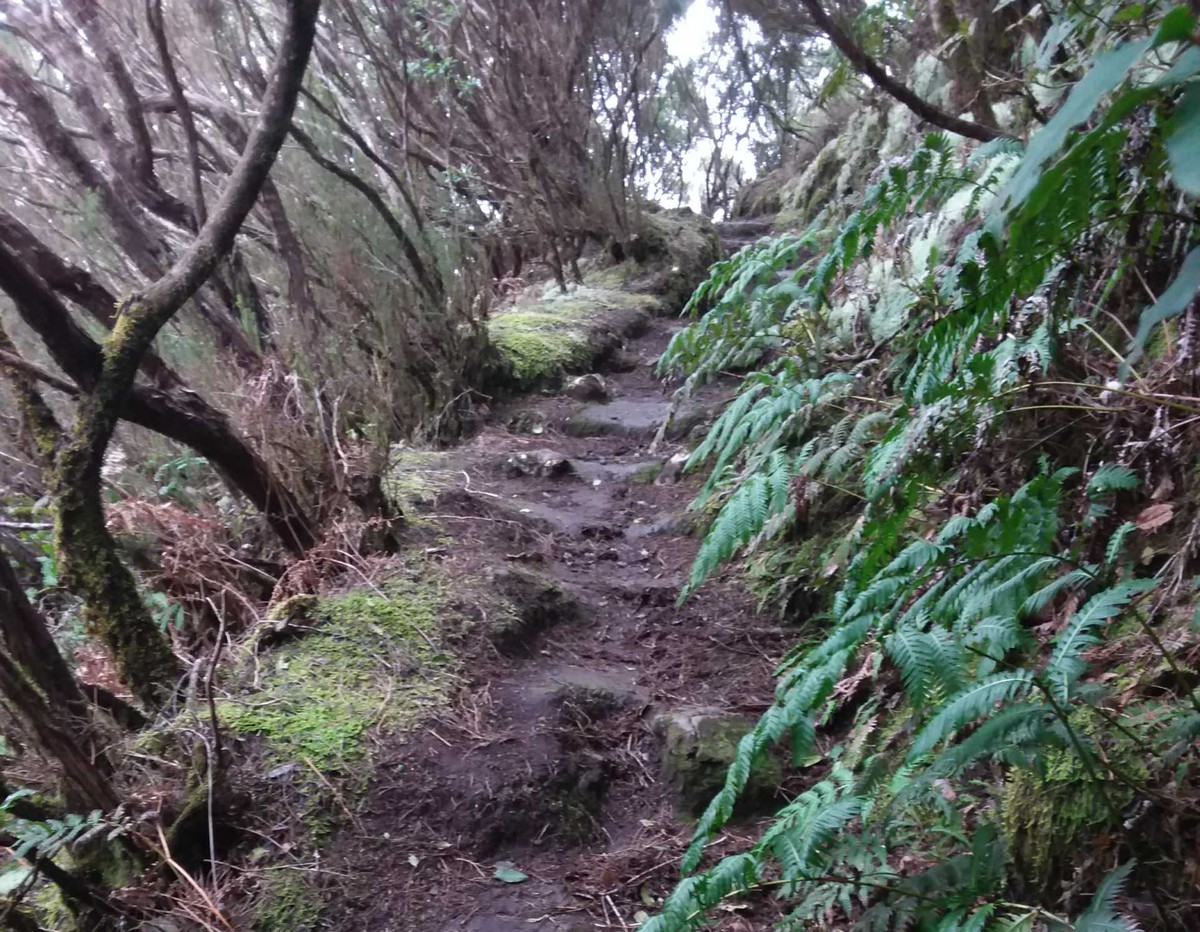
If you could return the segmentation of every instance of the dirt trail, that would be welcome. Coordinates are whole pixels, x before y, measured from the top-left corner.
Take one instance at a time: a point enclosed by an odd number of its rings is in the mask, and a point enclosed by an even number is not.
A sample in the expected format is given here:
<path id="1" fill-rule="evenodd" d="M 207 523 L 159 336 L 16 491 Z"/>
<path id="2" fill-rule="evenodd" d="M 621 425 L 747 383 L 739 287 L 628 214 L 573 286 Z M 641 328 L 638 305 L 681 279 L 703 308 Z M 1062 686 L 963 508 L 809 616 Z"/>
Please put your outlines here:
<path id="1" fill-rule="evenodd" d="M 357 828 L 340 834 L 324 863 L 345 878 L 334 893 L 328 928 L 422 932 L 579 932 L 586 929 L 633 930 L 640 910 L 651 912 L 677 876 L 675 865 L 690 831 L 662 777 L 663 741 L 655 724 L 666 711 L 718 710 L 756 716 L 771 696 L 770 672 L 791 638 L 756 612 L 740 588 L 717 581 L 679 608 L 675 603 L 697 546 L 684 510 L 696 491 L 694 479 L 652 481 L 653 469 L 684 448 L 681 433 L 703 431 L 732 386 L 710 387 L 681 413 L 665 445 L 651 455 L 648 448 L 671 403 L 652 369 L 678 323 L 659 321 L 627 346 L 625 372 L 604 376 L 616 397 L 607 403 L 539 395 L 497 413 L 482 434 L 453 453 L 453 466 L 465 474 L 467 489 L 444 497 L 437 508 L 456 541 L 444 557 L 470 571 L 493 565 L 497 587 L 528 586 L 535 575 L 554 583 L 534 599 L 542 613 L 513 642 L 479 653 L 455 713 L 381 749 L 379 770 Z M 516 872 L 505 882 L 493 875 L 507 861 Z"/>

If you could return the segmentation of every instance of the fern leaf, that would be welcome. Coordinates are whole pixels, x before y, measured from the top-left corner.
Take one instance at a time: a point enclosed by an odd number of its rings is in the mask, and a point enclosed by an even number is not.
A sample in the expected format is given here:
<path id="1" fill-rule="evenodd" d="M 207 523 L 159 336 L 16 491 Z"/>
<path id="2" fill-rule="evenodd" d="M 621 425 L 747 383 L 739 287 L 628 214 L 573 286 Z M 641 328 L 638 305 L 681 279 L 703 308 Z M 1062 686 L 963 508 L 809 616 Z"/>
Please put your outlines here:
<path id="1" fill-rule="evenodd" d="M 1032 685 L 1032 674 L 1023 669 L 994 675 L 965 689 L 952 698 L 925 726 L 918 734 L 914 740 L 907 759 L 911 762 L 922 757 L 943 741 L 971 722 L 993 711 L 998 703 L 1010 703 L 1025 698 Z"/>
<path id="2" fill-rule="evenodd" d="M 1087 909 L 1074 923 L 1074 932 L 1136 932 L 1137 926 L 1129 920 L 1118 915 L 1116 911 L 1116 899 L 1124 891 L 1134 864 L 1131 860 L 1108 874 L 1095 893 Z"/>
<path id="3" fill-rule="evenodd" d="M 1128 467 L 1120 465 L 1107 463 L 1101 465 L 1087 483 L 1086 490 L 1089 497 L 1093 498 L 1117 490 L 1129 490 L 1136 489 L 1140 484 L 1140 478 Z"/>
<path id="4" fill-rule="evenodd" d="M 1094 580 L 1098 567 L 1091 565 L 1078 568 L 1055 579 L 1046 584 L 1029 596 L 1021 605 L 1020 615 L 1024 617 L 1038 616 L 1063 592 L 1080 587 Z"/>
<path id="5" fill-rule="evenodd" d="M 1104 561 L 1104 570 L 1110 570 L 1115 568 L 1126 543 L 1127 537 L 1138 529 L 1135 523 L 1126 521 L 1114 533 L 1106 546 Z"/>
<path id="6" fill-rule="evenodd" d="M 1051 691 L 1058 701 L 1064 702 L 1069 699 L 1072 688 L 1085 669 L 1082 653 L 1099 642 L 1094 630 L 1121 612 L 1136 597 L 1155 587 L 1156 580 L 1138 579 L 1116 585 L 1094 596 L 1072 617 L 1058 637 L 1045 675 Z"/>

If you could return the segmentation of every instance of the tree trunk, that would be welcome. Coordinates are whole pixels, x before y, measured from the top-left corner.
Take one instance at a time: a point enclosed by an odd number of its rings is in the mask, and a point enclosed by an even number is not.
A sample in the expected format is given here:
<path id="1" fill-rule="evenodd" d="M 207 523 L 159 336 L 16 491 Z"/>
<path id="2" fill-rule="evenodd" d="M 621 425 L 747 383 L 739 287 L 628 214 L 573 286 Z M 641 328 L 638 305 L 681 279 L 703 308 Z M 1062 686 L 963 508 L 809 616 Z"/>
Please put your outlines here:
<path id="1" fill-rule="evenodd" d="M 118 807 L 120 801 L 107 778 L 80 747 L 54 711 L 24 677 L 19 669 L 5 653 L 0 652 L 0 692 L 15 711 L 20 715 L 40 749 L 62 765 L 65 778 L 79 794 L 79 799 L 89 807 L 109 812 Z"/>
<path id="2" fill-rule="evenodd" d="M 123 302 L 114 328 L 103 345 L 103 360 L 95 386 L 79 401 L 72 433 L 59 453 L 51 485 L 57 510 L 56 541 L 65 577 L 82 595 L 94 627 L 115 647 L 115 660 L 136 695 L 154 706 L 166 697 L 179 667 L 141 601 L 133 575 L 123 563 L 105 525 L 101 495 L 101 468 L 107 447 L 132 389 L 142 360 L 160 330 L 207 279 L 229 251 L 268 174 L 287 132 L 314 38 L 319 0 L 292 0 L 288 5 L 288 21 L 262 102 L 259 120 L 208 221 L 168 272 L 144 290 Z"/>
<path id="3" fill-rule="evenodd" d="M 286 548 L 296 556 L 310 548 L 315 540 L 314 530 L 297 498 L 275 478 L 266 464 L 235 431 L 224 414 L 182 385 L 178 377 L 160 362 L 149 370 L 156 373 L 160 385 L 166 380 L 170 387 L 135 386 L 121 404 L 120 416 L 189 446 L 207 458 L 235 490 L 245 495 L 263 514 Z M 91 391 L 99 380 L 104 359 L 100 347 L 76 324 L 69 311 L 44 282 L 21 263 L 0 242 L 0 288 L 8 294 L 22 320 L 37 333 L 59 367 L 84 391 Z M 20 240 L 22 254 L 34 259 L 36 267 L 54 275 L 55 286 L 78 299 L 95 316 L 100 316 L 106 302 L 115 303 L 111 294 L 82 270 L 65 265 L 27 230 Z M 12 229 L 0 211 L 0 241 L 8 240 Z M 111 327 L 116 318 L 113 314 L 106 323 Z"/>
<path id="4" fill-rule="evenodd" d="M 72 718 L 86 716 L 88 703 L 49 632 L 44 619 L 30 603 L 5 553 L 0 549 L 0 636 L 3 640 L 3 647 L 22 671 L 42 692 L 51 706 L 63 710 Z"/>

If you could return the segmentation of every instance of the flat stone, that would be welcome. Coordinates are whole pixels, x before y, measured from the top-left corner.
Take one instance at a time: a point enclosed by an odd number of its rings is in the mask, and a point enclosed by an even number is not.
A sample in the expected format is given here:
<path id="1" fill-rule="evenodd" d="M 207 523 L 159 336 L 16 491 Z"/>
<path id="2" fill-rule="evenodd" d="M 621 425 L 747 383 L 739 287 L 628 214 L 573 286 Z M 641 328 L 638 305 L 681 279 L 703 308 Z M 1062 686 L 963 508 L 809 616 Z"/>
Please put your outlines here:
<path id="1" fill-rule="evenodd" d="M 629 400 L 617 399 L 607 403 L 589 405 L 564 423 L 564 432 L 575 437 L 604 436 L 624 436 L 634 438 L 648 438 L 654 436 L 671 415 L 671 400 Z M 675 413 L 665 434 L 666 439 L 678 439 L 701 427 L 719 413 L 721 405 L 687 404 Z"/>
<path id="2" fill-rule="evenodd" d="M 571 665 L 561 665 L 553 668 L 545 677 L 529 687 L 530 696 L 536 699 L 546 699 L 558 704 L 584 697 L 594 703 L 616 709 L 649 703 L 649 693 L 637 685 L 634 671 L 622 669 L 600 669 Z"/>
<path id="3" fill-rule="evenodd" d="M 692 512 L 684 512 L 669 515 L 652 522 L 635 522 L 625 528 L 625 535 L 630 541 L 652 536 L 668 536 L 685 537 L 695 534 L 702 519 L 702 515 Z"/>
<path id="4" fill-rule="evenodd" d="M 645 472 L 648 468 L 657 467 L 653 461 L 645 461 L 629 463 L 602 463 L 594 461 L 580 460 L 573 463 L 575 472 L 583 481 L 593 484 L 609 482 L 616 482 L 634 478 Z"/>
<path id="5" fill-rule="evenodd" d="M 657 401 L 617 400 L 606 404 L 593 404 L 586 407 L 566 423 L 565 429 L 568 434 L 575 436 L 652 436 L 666 420 L 670 412 L 670 401 Z"/>

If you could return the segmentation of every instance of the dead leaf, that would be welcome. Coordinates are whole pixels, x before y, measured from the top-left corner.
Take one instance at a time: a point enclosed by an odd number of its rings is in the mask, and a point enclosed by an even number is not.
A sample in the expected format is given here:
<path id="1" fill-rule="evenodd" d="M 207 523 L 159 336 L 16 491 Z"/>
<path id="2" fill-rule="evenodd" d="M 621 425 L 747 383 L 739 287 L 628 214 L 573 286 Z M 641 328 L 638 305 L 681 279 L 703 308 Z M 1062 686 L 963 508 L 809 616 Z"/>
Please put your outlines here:
<path id="1" fill-rule="evenodd" d="M 1169 503 L 1161 503 L 1148 506 L 1136 517 L 1134 522 L 1138 529 L 1144 532 L 1151 532 L 1165 525 L 1171 521 L 1174 514 L 1173 505 Z"/>

